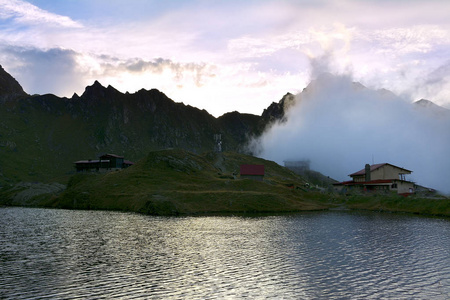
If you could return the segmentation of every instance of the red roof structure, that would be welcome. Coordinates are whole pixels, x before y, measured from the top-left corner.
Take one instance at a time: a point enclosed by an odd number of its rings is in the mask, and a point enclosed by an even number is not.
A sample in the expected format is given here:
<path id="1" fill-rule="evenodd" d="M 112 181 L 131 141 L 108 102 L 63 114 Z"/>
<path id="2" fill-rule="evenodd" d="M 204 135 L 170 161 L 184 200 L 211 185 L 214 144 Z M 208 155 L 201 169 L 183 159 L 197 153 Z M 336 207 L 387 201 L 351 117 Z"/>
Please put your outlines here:
<path id="1" fill-rule="evenodd" d="M 247 175 L 260 176 L 264 176 L 265 172 L 264 167 L 264 165 L 241 165 L 240 168 L 240 175 Z"/>
<path id="2" fill-rule="evenodd" d="M 338 183 L 334 183 L 333 185 L 360 185 L 365 184 L 363 185 L 380 184 L 391 183 L 397 180 L 393 179 L 376 179 L 378 180 L 364 181 L 364 182 L 346 181 Z"/>
<path id="3" fill-rule="evenodd" d="M 389 165 L 396 168 L 401 169 L 407 172 L 411 173 L 412 171 L 402 168 L 398 167 L 388 163 L 382 163 L 378 164 L 374 164 L 370 166 L 370 172 L 371 172 L 377 169 L 386 165 Z M 365 175 L 365 168 L 349 175 L 347 176 L 352 176 Z"/>

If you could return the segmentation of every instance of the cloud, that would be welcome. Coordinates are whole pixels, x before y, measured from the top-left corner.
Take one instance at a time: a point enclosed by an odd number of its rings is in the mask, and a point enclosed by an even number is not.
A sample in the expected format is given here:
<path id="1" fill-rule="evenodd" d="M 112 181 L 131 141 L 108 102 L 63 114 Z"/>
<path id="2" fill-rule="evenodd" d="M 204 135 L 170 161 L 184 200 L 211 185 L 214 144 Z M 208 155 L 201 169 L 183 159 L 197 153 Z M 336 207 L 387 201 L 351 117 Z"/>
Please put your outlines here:
<path id="1" fill-rule="evenodd" d="M 174 95 L 194 106 L 200 97 L 206 97 L 200 106 L 224 114 L 232 101 L 237 105 L 230 110 L 259 113 L 269 104 L 288 92 L 294 93 L 303 88 L 309 74 L 314 76 L 327 55 L 328 63 L 322 66 L 322 70 L 343 74 L 351 67 L 355 79 L 371 87 L 391 89 L 398 94 L 411 99 L 428 98 L 442 104 L 450 103 L 446 94 L 447 86 L 424 81 L 423 77 L 448 61 L 450 40 L 448 12 L 450 8 L 450 2 L 434 1 L 386 1 L 380 4 L 376 1 L 313 1 L 309 0 L 265 1 L 216 1 L 207 5 L 201 0 L 186 1 L 182 3 L 131 0 L 125 2 L 115 1 L 104 8 L 104 1 L 83 1 L 66 5 L 63 1 L 45 3 L 45 7 L 68 16 L 51 13 L 24 1 L 14 0 L 10 1 L 0 0 L 0 45 L 44 53 L 55 49 L 73 51 L 74 55 L 65 57 L 74 70 L 67 70 L 69 75 L 78 74 L 83 77 L 70 83 L 63 94 L 68 95 L 75 91 L 82 92 L 86 83 L 90 84 L 94 79 L 113 86 L 122 91 L 131 91 L 143 88 L 158 88 L 170 95 Z M 62 87 L 51 88 L 52 74 L 33 80 L 42 82 L 47 91 L 58 94 L 62 92 Z M 34 91 L 31 77 L 19 74 L 28 81 L 21 81 L 31 93 L 43 92 L 43 88 Z M 14 57 L 9 53 L 9 60 L 22 60 L 23 52 Z M 12 61 L 1 60 L 2 65 L 13 65 Z M 43 57 L 29 55 L 26 62 L 31 64 L 32 57 Z"/>
<path id="2" fill-rule="evenodd" d="M 96 80 L 107 81 L 103 84 L 122 85 L 119 80 L 125 76 L 130 81 L 151 76 L 155 82 L 143 83 L 139 81 L 140 86 L 136 86 L 129 91 L 133 92 L 142 88 L 154 88 L 149 83 L 158 86 L 162 82 L 170 82 L 174 85 L 191 86 L 201 87 L 207 79 L 215 77 L 215 66 L 204 63 L 187 63 L 175 62 L 169 59 L 158 58 L 150 61 L 137 58 L 133 59 L 126 59 L 105 55 L 98 56 L 85 54 L 66 49 L 54 48 L 47 50 L 41 50 L 37 48 L 29 48 L 10 46 L 0 47 L 0 58 L 6 62 L 5 67 L 14 75 L 27 91 L 39 94 L 54 93 L 58 95 L 70 96 L 75 92 L 83 91 L 85 86 Z M 127 91 L 120 87 L 123 92 Z"/>
<path id="3" fill-rule="evenodd" d="M 197 87 L 201 87 L 204 83 L 202 81 L 204 77 L 214 77 L 214 66 L 203 63 L 186 63 L 174 62 L 170 59 L 158 58 L 151 61 L 145 61 L 141 59 L 134 59 L 125 61 L 119 65 L 124 68 L 130 72 L 144 72 L 161 73 L 166 70 L 170 70 L 174 75 L 174 79 L 177 81 L 182 81 L 186 76 L 192 78 L 194 82 Z"/>
<path id="4" fill-rule="evenodd" d="M 366 163 L 383 163 L 391 163 L 414 171 L 410 178 L 420 184 L 450 193 L 448 182 L 450 174 L 450 160 L 448 156 L 450 152 L 450 118 L 436 118 L 414 108 L 412 104 L 404 101 L 393 94 L 369 89 L 359 84 L 354 83 L 350 75 L 339 75 L 323 74 L 310 83 L 304 91 L 296 96 L 296 104 L 287 112 L 287 122 L 274 125 L 259 139 L 253 142 L 252 147 L 264 158 L 274 160 L 282 165 L 283 160 L 310 159 L 312 168 L 339 180 L 348 180 L 347 175 L 363 168 Z"/>
<path id="5" fill-rule="evenodd" d="M 5 67 L 19 82 L 27 92 L 34 94 L 40 94 L 53 93 L 59 95 L 65 95 L 72 94 L 75 89 L 78 89 L 80 84 L 83 84 L 83 73 L 78 69 L 77 62 L 77 53 L 71 50 L 54 48 L 44 51 L 34 48 L 26 48 L 20 47 L 9 46 L 0 48 L 0 57 L 6 62 Z"/>
<path id="6" fill-rule="evenodd" d="M 189 63 L 175 62 L 169 59 L 160 58 L 156 58 L 152 60 L 144 60 L 139 58 L 127 59 L 123 59 L 105 55 L 100 56 L 91 56 L 90 61 L 95 63 L 96 67 L 92 66 L 92 76 L 113 78 L 122 76 L 126 73 L 133 77 L 144 76 L 150 74 L 160 76 L 160 80 L 167 80 L 179 85 L 193 84 L 200 88 L 204 83 L 205 78 L 215 77 L 215 66 L 210 64 L 202 63 Z M 89 64 L 84 67 L 89 68 Z"/>
<path id="7" fill-rule="evenodd" d="M 421 96 L 421 98 L 431 99 L 437 103 L 446 106 L 450 109 L 450 61 L 448 61 L 428 73 L 418 77 L 416 89 L 414 93 Z"/>
<path id="8" fill-rule="evenodd" d="M 13 19 L 15 23 L 30 25 L 37 25 L 58 26 L 75 28 L 79 28 L 83 27 L 81 24 L 73 20 L 66 16 L 57 15 L 41 9 L 27 2 L 19 0 L 0 0 L 0 19 Z"/>

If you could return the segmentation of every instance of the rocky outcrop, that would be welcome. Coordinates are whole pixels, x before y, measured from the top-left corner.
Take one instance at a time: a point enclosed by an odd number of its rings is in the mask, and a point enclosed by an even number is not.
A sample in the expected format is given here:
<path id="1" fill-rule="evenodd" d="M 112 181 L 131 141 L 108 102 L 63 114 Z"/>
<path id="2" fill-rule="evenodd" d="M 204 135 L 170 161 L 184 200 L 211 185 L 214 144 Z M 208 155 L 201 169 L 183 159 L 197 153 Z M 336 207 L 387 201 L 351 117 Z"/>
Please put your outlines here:
<path id="1" fill-rule="evenodd" d="M 0 99 L 17 97 L 19 96 L 23 96 L 27 95 L 24 91 L 20 84 L 8 73 L 4 70 L 2 66 L 0 66 Z"/>
<path id="2" fill-rule="evenodd" d="M 267 125 L 271 124 L 276 121 L 286 122 L 286 113 L 289 108 L 295 103 L 295 97 L 292 93 L 288 93 L 282 97 L 282 98 L 278 103 L 274 102 L 266 109 L 264 110 L 262 114 L 260 123 L 260 127 L 264 129 Z"/>

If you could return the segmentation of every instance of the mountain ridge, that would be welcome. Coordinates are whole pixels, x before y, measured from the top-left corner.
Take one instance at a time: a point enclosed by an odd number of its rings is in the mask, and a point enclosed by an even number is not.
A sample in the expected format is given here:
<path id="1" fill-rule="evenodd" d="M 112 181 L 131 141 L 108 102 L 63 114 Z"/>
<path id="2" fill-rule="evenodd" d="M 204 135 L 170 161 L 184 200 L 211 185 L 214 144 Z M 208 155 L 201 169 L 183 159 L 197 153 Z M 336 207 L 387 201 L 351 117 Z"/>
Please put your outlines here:
<path id="1" fill-rule="evenodd" d="M 53 180 L 65 182 L 74 171 L 73 162 L 82 159 L 94 159 L 105 153 L 113 153 L 124 156 L 129 160 L 136 161 L 146 156 L 149 151 L 170 148 L 180 148 L 197 153 L 213 150 L 215 146 L 214 135 L 221 134 L 224 149 L 245 153 L 247 138 L 261 133 L 266 125 L 259 116 L 235 112 L 227 113 L 217 118 L 206 111 L 174 101 L 157 89 L 142 89 L 134 93 L 122 93 L 111 86 L 105 87 L 97 80 L 84 91 L 80 96 L 75 93 L 71 98 L 61 98 L 52 94 L 38 95 L 29 95 L 25 93 L 18 82 L 1 68 L 0 76 L 6 80 L 0 81 L 2 94 L 0 116 L 0 185 L 21 181 L 49 181 Z"/>

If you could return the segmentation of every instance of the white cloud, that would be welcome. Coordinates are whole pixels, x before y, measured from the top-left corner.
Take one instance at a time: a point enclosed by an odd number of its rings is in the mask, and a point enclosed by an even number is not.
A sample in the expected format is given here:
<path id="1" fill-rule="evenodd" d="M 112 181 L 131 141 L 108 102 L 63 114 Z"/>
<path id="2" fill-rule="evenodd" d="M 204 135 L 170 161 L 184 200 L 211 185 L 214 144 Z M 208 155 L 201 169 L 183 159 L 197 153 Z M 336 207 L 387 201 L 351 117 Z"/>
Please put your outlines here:
<path id="1" fill-rule="evenodd" d="M 288 111 L 286 123 L 278 124 L 269 129 L 253 146 L 260 151 L 260 155 L 267 159 L 274 160 L 282 164 L 283 160 L 293 160 L 310 159 L 313 169 L 339 180 L 348 180 L 347 175 L 364 167 L 365 163 L 372 163 L 372 157 L 377 164 L 387 162 L 415 171 L 409 179 L 426 186 L 450 193 L 448 182 L 450 174 L 450 161 L 447 156 L 450 151 L 450 116 L 439 118 L 413 108 L 412 104 L 406 102 L 392 94 L 373 91 L 354 84 L 349 76 L 334 76 L 325 74 L 308 86 L 306 90 L 296 96 L 296 104 Z"/>
<path id="2" fill-rule="evenodd" d="M 32 25 L 63 26 L 61 27 L 81 28 L 82 25 L 66 16 L 62 16 L 55 14 L 49 12 L 41 9 L 27 2 L 19 0 L 0 0 L 0 19 L 12 19 L 16 22 L 21 24 Z"/>

